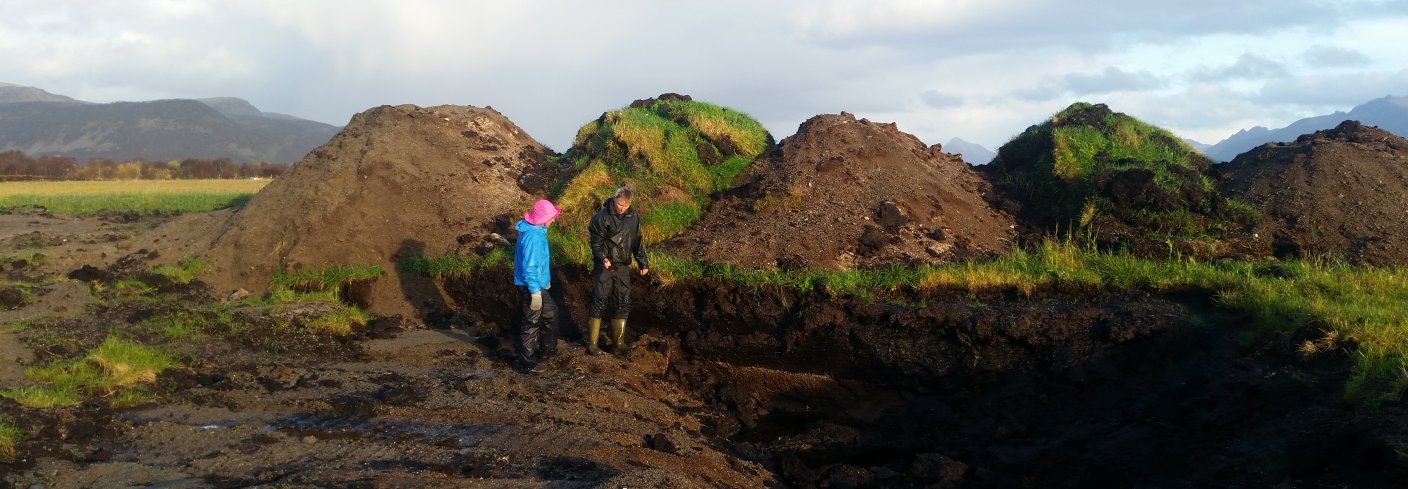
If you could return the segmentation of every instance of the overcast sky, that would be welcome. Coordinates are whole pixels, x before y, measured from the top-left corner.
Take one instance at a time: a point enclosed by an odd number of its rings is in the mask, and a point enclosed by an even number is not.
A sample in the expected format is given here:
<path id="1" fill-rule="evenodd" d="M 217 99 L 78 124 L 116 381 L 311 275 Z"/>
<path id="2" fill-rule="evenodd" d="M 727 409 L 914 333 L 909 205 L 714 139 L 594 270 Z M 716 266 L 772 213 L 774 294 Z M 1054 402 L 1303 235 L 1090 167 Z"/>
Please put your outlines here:
<path id="1" fill-rule="evenodd" d="M 957 136 L 995 149 L 1019 131 L 1076 101 L 1098 102 L 1209 144 L 1251 125 L 1280 127 L 1302 117 L 1342 110 L 1383 95 L 1408 95 L 1408 0 L 1374 1 L 1262 0 L 1187 0 L 1167 2 L 1024 0 L 869 1 L 565 1 L 151 0 L 107 1 L 0 0 L 0 79 L 94 102 L 223 96 L 243 97 L 262 109 L 342 125 L 355 113 L 385 103 L 492 105 L 553 149 L 565 150 L 580 124 L 636 99 L 674 91 L 746 112 L 761 120 L 779 140 L 812 115 L 846 111 L 878 121 L 895 123 L 930 144 Z"/>

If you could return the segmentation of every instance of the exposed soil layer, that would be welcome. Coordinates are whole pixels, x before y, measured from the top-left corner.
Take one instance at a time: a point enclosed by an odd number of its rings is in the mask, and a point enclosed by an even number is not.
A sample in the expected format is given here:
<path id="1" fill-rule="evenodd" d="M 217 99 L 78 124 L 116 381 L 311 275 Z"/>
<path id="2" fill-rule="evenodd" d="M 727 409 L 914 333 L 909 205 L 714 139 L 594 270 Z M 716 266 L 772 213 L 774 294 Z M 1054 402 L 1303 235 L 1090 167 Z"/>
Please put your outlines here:
<path id="1" fill-rule="evenodd" d="M 1394 452 L 1405 432 L 1402 404 L 1363 414 L 1342 400 L 1344 359 L 1285 357 L 1251 351 L 1239 345 L 1247 321 L 1216 311 L 1199 292 L 1170 297 L 1045 290 L 1028 299 L 1013 291 L 973 296 L 958 292 L 904 293 L 876 300 L 772 289 L 740 290 L 734 284 L 707 281 L 636 287 L 632 328 L 633 355 L 666 356 L 668 376 L 716 411 L 703 420 L 702 430 L 737 456 L 760 464 L 791 487 L 1197 487 L 1393 487 L 1408 471 L 1408 462 Z M 499 317 L 512 307 L 512 293 L 493 273 L 448 283 L 451 298 L 472 310 Z M 575 315 L 568 324 L 584 321 L 586 279 L 568 271 L 557 276 L 557 298 Z M 491 320 L 478 319 L 485 328 L 497 328 Z"/>
<path id="2" fill-rule="evenodd" d="M 329 143 L 317 149 L 261 191 L 220 230 L 209 253 L 212 265 L 205 279 L 223 294 L 241 287 L 257 295 L 267 289 L 274 274 L 281 270 L 315 270 L 336 265 L 378 264 L 392 272 L 399 257 L 416 254 L 443 255 L 462 245 L 475 246 L 488 234 L 512 224 L 513 212 L 528 207 L 534 195 L 541 195 L 552 178 L 544 147 L 493 108 L 454 106 L 420 107 L 404 105 L 377 107 L 357 115 Z M 426 292 L 405 290 L 397 280 L 381 280 L 373 285 L 366 298 L 373 312 L 411 315 L 421 312 L 407 298 L 424 296 Z"/>
<path id="3" fill-rule="evenodd" d="M 1311 257 L 1329 254 L 1354 262 L 1381 265 L 1408 263 L 1408 140 L 1382 130 L 1353 121 L 1345 121 L 1335 128 L 1304 135 L 1289 143 L 1269 143 L 1242 154 L 1218 168 L 1221 179 L 1220 188 L 1225 194 L 1253 203 L 1263 215 L 1257 245 L 1279 256 Z"/>
<path id="4" fill-rule="evenodd" d="M 695 225 L 669 244 L 670 248 L 709 260 L 755 268 L 788 269 L 816 268 L 831 269 L 875 266 L 884 264 L 937 262 L 1000 253 L 1009 248 L 1014 224 L 1010 216 L 993 209 L 983 198 L 990 186 L 957 156 L 943 153 L 939 145 L 927 146 L 912 135 L 899 131 L 894 124 L 875 123 L 845 113 L 813 117 L 740 176 L 742 186 L 721 196 Z"/>

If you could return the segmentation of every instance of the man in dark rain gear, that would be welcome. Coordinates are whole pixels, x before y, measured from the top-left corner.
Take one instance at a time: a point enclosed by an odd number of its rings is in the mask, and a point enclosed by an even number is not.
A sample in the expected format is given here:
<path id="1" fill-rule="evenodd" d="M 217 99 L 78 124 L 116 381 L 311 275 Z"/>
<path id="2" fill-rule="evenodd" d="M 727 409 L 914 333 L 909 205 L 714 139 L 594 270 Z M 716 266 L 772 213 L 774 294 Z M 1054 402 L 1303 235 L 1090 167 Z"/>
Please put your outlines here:
<path id="1" fill-rule="evenodd" d="M 616 305 L 611 316 L 611 336 L 616 354 L 623 354 L 630 351 L 625 342 L 625 327 L 630 308 L 631 260 L 635 260 L 641 277 L 649 273 L 649 262 L 641 240 L 640 216 L 631 205 L 632 193 L 626 186 L 617 189 L 613 197 L 605 201 L 602 207 L 592 218 L 589 225 L 590 245 L 593 257 L 593 288 L 589 314 L 587 352 L 594 355 L 600 352 L 597 344 L 603 316 L 609 299 Z"/>

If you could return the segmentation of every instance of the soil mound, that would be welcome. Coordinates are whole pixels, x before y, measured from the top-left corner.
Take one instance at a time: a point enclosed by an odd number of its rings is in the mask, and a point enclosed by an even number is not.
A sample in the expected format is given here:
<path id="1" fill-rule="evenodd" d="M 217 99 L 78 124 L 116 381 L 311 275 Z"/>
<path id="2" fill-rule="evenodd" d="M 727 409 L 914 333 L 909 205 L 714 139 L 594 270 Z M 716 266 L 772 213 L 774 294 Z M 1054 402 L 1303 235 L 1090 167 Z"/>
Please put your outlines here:
<path id="1" fill-rule="evenodd" d="M 318 148 L 253 197 L 246 207 L 233 215 L 214 242 L 207 280 L 222 294 L 241 287 L 258 295 L 267 289 L 274 274 L 284 270 L 317 270 L 336 265 L 379 264 L 393 275 L 376 281 L 358 302 L 366 302 L 373 313 L 402 314 L 417 312 L 409 301 L 423 298 L 422 291 L 406 290 L 394 274 L 399 257 L 417 254 L 436 256 L 454 251 L 461 242 L 477 242 L 497 227 L 507 228 L 535 195 L 543 193 L 552 177 L 544 147 L 494 109 L 460 106 L 422 107 L 403 105 L 377 107 L 359 114 L 327 144 Z"/>
<path id="2" fill-rule="evenodd" d="M 819 115 L 801 124 L 797 133 L 748 169 L 741 187 L 722 196 L 697 224 L 670 244 L 709 261 L 772 269 L 843 269 L 897 263 L 934 262 L 1001 252 L 1009 247 L 1014 225 L 1011 217 L 992 208 L 984 199 L 990 185 L 957 156 L 943 153 L 939 145 L 927 146 L 914 136 L 898 130 L 895 124 L 875 123 L 844 112 L 838 115 Z"/>
<path id="3" fill-rule="evenodd" d="M 1029 234 L 1066 233 L 1089 236 L 1102 245 L 1128 247 L 1139 254 L 1167 253 L 1174 244 L 1203 251 L 1217 247 L 1220 240 L 1243 230 L 1256 219 L 1250 207 L 1229 201 L 1217 193 L 1210 172 L 1211 161 L 1171 133 L 1100 104 L 1076 103 L 1040 124 L 1032 126 L 1000 148 L 993 162 L 983 167 L 1004 200 L 1002 207 L 1016 214 Z"/>
<path id="4" fill-rule="evenodd" d="M 647 246 L 675 236 L 697 220 L 715 192 L 733 187 L 734 178 L 775 142 L 760 123 L 747 115 L 725 107 L 694 100 L 688 95 L 666 93 L 654 98 L 635 100 L 628 107 L 608 112 L 581 127 L 572 146 L 562 158 L 564 170 L 574 176 L 564 186 L 557 200 L 564 212 L 559 220 L 574 258 L 586 261 L 586 229 L 589 219 L 618 186 L 629 185 L 635 195 L 632 203 L 642 214 L 642 236 Z"/>
<path id="5" fill-rule="evenodd" d="M 1354 262 L 1382 265 L 1408 263 L 1408 140 L 1383 130 L 1354 121 L 1345 121 L 1335 128 L 1304 135 L 1289 143 L 1269 143 L 1240 155 L 1218 169 L 1221 177 L 1220 189 L 1228 195 L 1250 202 L 1259 209 L 1263 217 L 1256 243 L 1280 256 L 1312 256 L 1331 254 Z"/>

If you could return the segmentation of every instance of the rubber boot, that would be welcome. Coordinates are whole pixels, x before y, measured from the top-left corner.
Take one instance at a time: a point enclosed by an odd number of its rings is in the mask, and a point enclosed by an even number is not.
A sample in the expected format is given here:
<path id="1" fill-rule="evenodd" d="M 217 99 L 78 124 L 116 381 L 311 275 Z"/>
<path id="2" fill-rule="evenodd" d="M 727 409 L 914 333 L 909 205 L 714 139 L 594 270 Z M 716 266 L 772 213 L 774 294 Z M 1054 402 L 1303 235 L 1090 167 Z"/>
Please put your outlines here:
<path id="1" fill-rule="evenodd" d="M 588 340 L 586 350 L 589 355 L 596 355 L 600 353 L 600 350 L 597 345 L 601 327 L 602 318 L 590 318 L 588 325 Z"/>
<path id="2" fill-rule="evenodd" d="M 629 350 L 624 338 L 626 323 L 626 319 L 613 319 L 611 322 L 611 332 L 614 343 L 614 352 L 619 355 L 626 354 Z"/>

